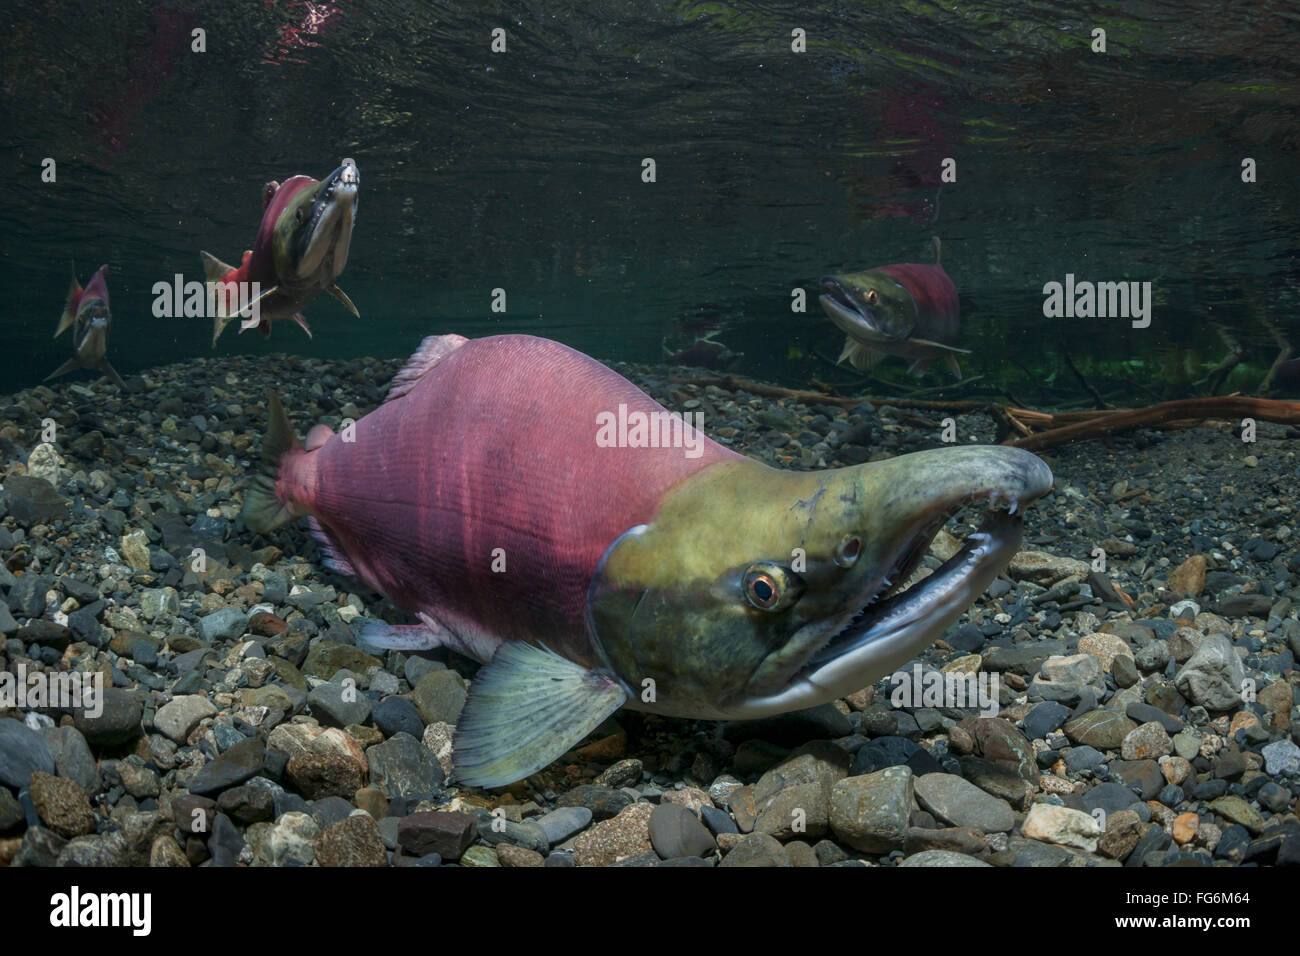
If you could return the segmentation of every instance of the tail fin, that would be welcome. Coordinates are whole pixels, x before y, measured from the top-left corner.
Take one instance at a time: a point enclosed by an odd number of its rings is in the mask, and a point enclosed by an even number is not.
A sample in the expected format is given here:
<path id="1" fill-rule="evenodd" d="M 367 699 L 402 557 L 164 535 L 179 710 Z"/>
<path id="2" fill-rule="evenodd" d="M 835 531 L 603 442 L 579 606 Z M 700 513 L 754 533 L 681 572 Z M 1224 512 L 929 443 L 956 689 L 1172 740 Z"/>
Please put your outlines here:
<path id="1" fill-rule="evenodd" d="M 246 493 L 242 513 L 244 524 L 255 533 L 266 533 L 293 519 L 295 515 L 277 496 L 275 487 L 282 456 L 289 452 L 305 450 L 294 434 L 286 413 L 277 393 L 271 391 L 268 400 L 268 430 L 262 444 L 262 469 L 253 479 Z"/>
<path id="2" fill-rule="evenodd" d="M 73 325 L 75 318 L 76 305 L 83 290 L 76 277 L 74 268 L 69 289 L 65 302 L 65 306 L 53 337 L 56 338 Z"/>

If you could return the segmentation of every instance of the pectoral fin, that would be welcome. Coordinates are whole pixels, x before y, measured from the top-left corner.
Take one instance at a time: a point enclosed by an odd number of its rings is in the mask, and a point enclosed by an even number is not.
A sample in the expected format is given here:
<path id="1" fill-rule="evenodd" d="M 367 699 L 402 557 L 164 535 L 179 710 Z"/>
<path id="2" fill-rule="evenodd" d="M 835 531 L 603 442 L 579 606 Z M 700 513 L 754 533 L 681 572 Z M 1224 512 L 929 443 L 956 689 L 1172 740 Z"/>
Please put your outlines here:
<path id="1" fill-rule="evenodd" d="M 499 787 L 524 778 L 545 767 L 584 738 L 626 701 L 627 695 L 620 683 L 606 672 L 589 670 L 544 648 L 513 642 L 500 645 L 491 661 L 474 678 L 456 728 L 453 746 L 454 777 L 459 783 L 481 787 Z"/>
<path id="2" fill-rule="evenodd" d="M 269 335 L 270 321 L 260 315 L 260 309 L 254 314 L 253 306 L 279 290 L 277 285 L 261 292 L 244 306 L 238 313 L 241 317 L 241 323 L 240 332 L 253 328 L 261 328 L 264 336 Z"/>
<path id="3" fill-rule="evenodd" d="M 842 364 L 847 358 L 853 367 L 866 371 L 871 369 L 885 357 L 884 353 L 875 350 L 851 338 L 846 338 L 845 344 L 836 364 Z"/>
<path id="4" fill-rule="evenodd" d="M 359 312 L 348 296 L 336 284 L 332 284 L 328 287 L 328 291 L 346 307 L 355 317 L 359 318 Z"/>

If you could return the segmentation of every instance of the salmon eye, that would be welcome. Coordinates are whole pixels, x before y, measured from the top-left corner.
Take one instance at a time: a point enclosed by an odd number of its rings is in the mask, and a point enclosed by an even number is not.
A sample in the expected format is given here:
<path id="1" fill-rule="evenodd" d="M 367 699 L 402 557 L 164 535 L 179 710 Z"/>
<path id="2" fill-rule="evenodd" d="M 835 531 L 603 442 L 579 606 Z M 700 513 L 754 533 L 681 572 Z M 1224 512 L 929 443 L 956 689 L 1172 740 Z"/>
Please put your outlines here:
<path id="1" fill-rule="evenodd" d="M 759 561 L 749 566 L 744 575 L 742 585 L 744 596 L 750 605 L 760 610 L 776 612 L 785 610 L 797 602 L 802 595 L 805 586 L 802 578 L 788 567 L 771 561 Z"/>
<path id="2" fill-rule="evenodd" d="M 750 572 L 745 578 L 745 588 L 746 596 L 755 607 L 766 610 L 773 608 L 777 603 L 779 596 L 776 581 L 769 575 L 762 572 Z"/>
<path id="3" fill-rule="evenodd" d="M 842 568 L 850 568 L 855 564 L 861 553 L 861 540 L 855 536 L 848 536 L 842 540 L 836 549 L 833 558 L 835 564 Z"/>
<path id="4" fill-rule="evenodd" d="M 302 207 L 299 207 L 295 213 L 295 221 L 298 223 L 302 223 L 304 216 L 304 211 Z"/>
<path id="5" fill-rule="evenodd" d="M 873 289 L 867 291 L 866 300 L 868 304 L 873 306 L 877 304 L 879 297 L 877 291 Z"/>

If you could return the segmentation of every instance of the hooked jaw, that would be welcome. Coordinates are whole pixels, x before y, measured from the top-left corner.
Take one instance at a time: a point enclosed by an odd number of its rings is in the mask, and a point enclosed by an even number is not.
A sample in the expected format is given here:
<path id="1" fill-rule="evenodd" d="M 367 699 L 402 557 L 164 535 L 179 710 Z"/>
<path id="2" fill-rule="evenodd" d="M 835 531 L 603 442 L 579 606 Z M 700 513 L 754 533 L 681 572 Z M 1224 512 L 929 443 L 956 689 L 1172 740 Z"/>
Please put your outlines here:
<path id="1" fill-rule="evenodd" d="M 826 636 L 782 688 L 773 693 L 746 699 L 730 709 L 737 718 L 759 717 L 813 706 L 859 691 L 915 657 L 947 630 L 1008 564 L 1021 545 L 1024 507 L 1052 488 L 1052 473 L 1038 457 L 1016 448 L 970 447 L 924 452 L 874 464 L 884 467 L 874 475 L 862 475 L 865 508 L 880 508 L 871 558 L 876 564 L 861 578 L 864 589 L 840 616 L 804 626 Z M 959 551 L 932 574 L 907 587 L 938 530 L 951 518 L 972 505 L 986 508 L 981 528 L 966 539 Z M 812 635 L 795 635 L 793 641 L 801 643 Z M 891 489 L 881 494 L 871 488 Z"/>
<path id="2" fill-rule="evenodd" d="M 308 210 L 308 218 L 298 235 L 298 272 L 300 276 L 311 275 L 319 269 L 328 253 L 332 253 L 332 279 L 341 273 L 347 260 L 358 202 L 359 184 L 359 170 L 352 159 L 344 159 L 341 165 L 317 187 L 316 196 Z"/>
<path id="3" fill-rule="evenodd" d="M 836 326 L 847 335 L 864 342 L 892 342 L 896 337 L 883 330 L 873 316 L 871 308 L 863 301 L 859 293 L 835 276 L 823 276 L 820 281 L 824 291 L 819 300 L 824 311 Z"/>

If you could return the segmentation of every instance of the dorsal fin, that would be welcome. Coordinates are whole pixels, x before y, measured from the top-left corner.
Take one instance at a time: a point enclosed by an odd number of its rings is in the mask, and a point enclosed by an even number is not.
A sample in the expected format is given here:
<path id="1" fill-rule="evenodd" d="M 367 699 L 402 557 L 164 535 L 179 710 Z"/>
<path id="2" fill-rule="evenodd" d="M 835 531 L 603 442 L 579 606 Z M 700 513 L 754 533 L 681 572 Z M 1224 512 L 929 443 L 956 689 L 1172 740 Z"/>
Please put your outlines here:
<path id="1" fill-rule="evenodd" d="M 391 401 L 404 395 L 411 390 L 426 373 L 454 351 L 468 341 L 465 337 L 455 334 L 425 337 L 416 351 L 394 377 L 384 402 Z"/>

